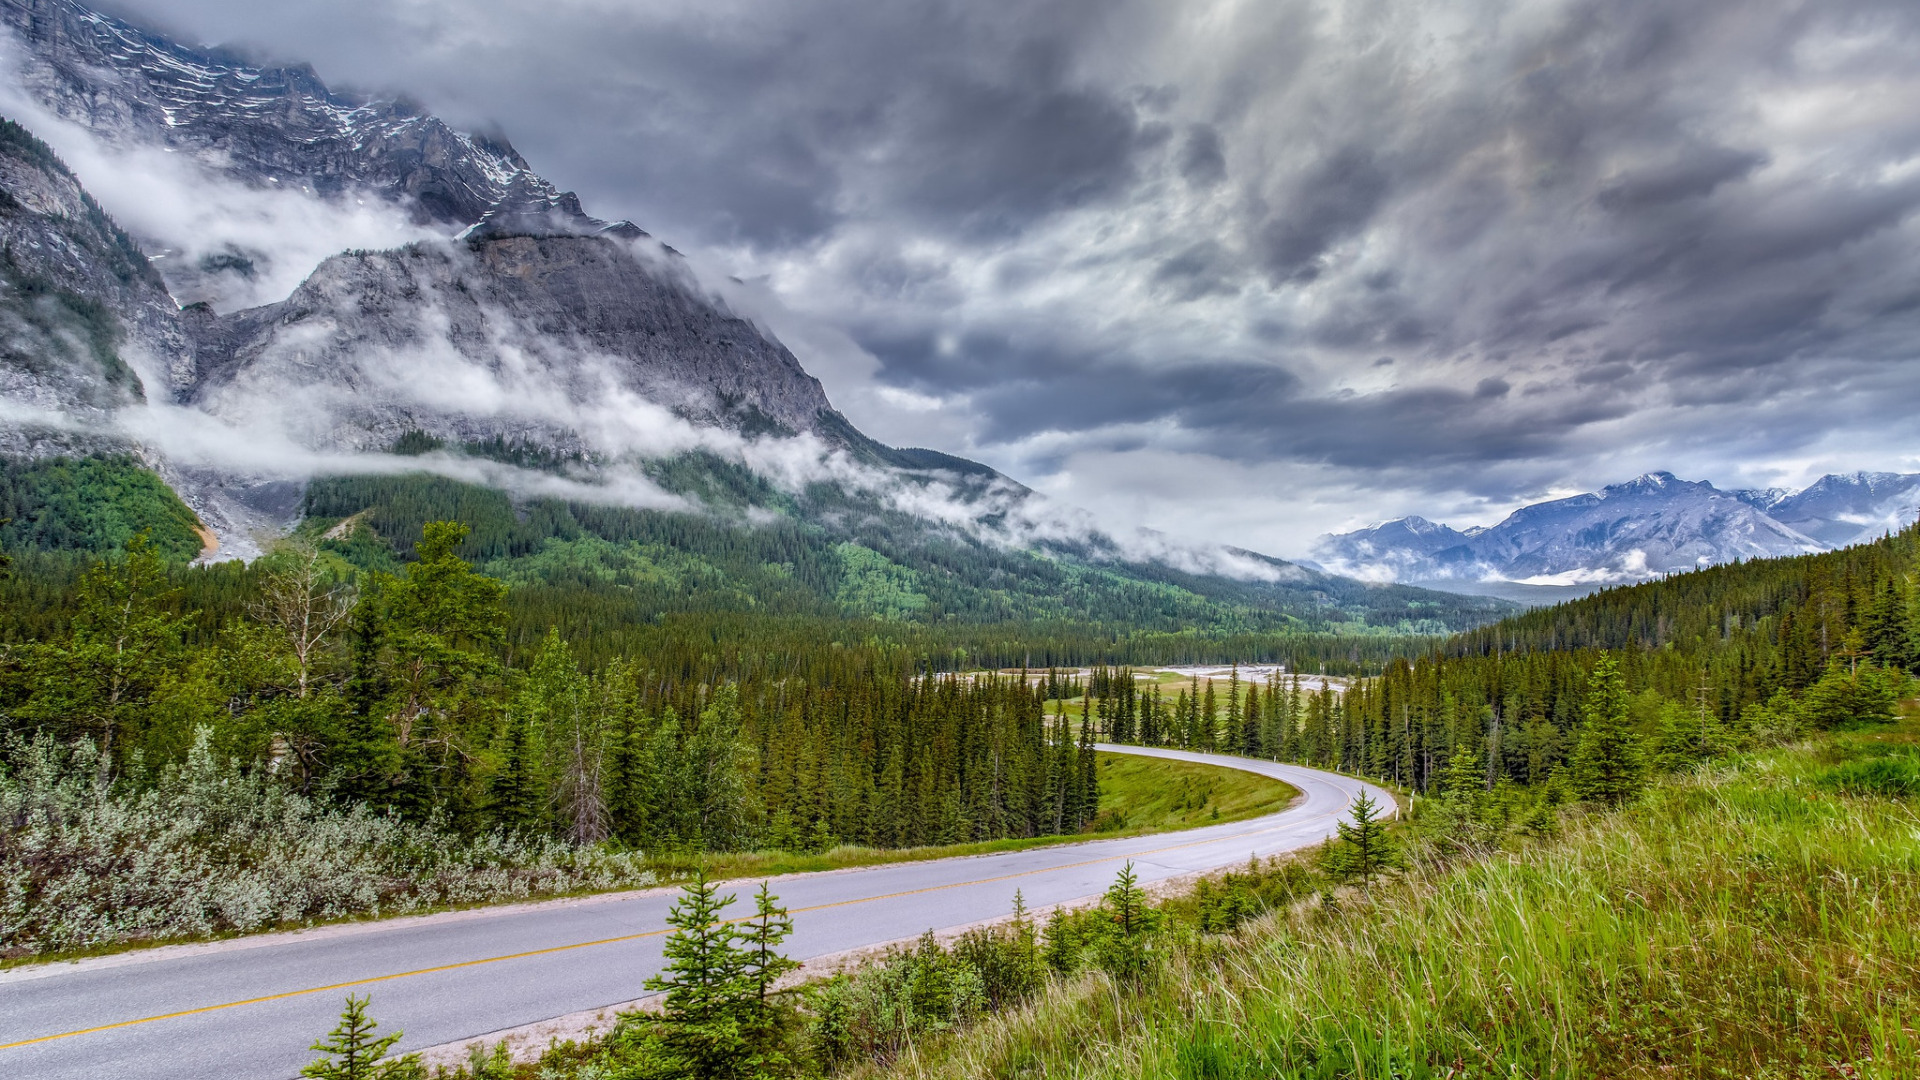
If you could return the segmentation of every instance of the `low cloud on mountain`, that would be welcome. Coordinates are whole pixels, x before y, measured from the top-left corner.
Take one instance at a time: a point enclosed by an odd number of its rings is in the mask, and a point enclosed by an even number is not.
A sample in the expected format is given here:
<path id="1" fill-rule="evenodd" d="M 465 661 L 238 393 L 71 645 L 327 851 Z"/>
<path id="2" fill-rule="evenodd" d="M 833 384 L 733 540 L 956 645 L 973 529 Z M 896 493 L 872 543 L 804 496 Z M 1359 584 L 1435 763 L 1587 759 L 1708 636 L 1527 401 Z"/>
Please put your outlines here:
<path id="1" fill-rule="evenodd" d="M 123 0 L 121 10 L 191 39 L 236 42 L 282 60 L 310 61 L 331 82 L 409 93 L 452 121 L 497 127 L 542 171 L 605 217 L 629 216 L 831 330 L 821 366 L 836 404 L 876 437 L 977 456 L 1101 516 L 1276 550 L 1301 550 L 1314 534 L 1403 511 L 1489 523 L 1512 505 L 1660 467 L 1734 486 L 1799 485 L 1828 470 L 1902 467 L 1913 460 L 1920 321 L 1920 113 L 1920 8 L 1884 0 L 1658 3 L 1606 0 L 1486 5 L 1218 4 L 678 4 L 328 3 L 275 7 L 227 0 Z"/>

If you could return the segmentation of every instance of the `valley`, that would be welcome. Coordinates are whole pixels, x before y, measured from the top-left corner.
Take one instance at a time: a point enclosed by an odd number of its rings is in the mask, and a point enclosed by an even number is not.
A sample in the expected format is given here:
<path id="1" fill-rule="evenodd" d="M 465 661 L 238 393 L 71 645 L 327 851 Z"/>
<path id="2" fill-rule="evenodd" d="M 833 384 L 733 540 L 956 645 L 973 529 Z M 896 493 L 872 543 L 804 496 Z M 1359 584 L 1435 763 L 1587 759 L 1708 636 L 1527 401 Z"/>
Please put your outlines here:
<path id="1" fill-rule="evenodd" d="M 1145 7 L 815 9 L 326 7 L 0 0 L 0 1076 L 434 1080 L 901 1080 L 915 1076 L 1391 1079 L 1920 1076 L 1920 845 L 1920 474 L 1911 469 L 1909 268 L 1920 207 L 1886 119 L 1806 119 L 1897 84 L 1842 85 L 1899 17 L 1762 41 L 1767 5 L 1640 26 L 1637 13 L 1363 11 Z M 1738 110 L 1701 117 L 1658 77 L 1670 43 L 1692 86 L 1741 85 Z M 1376 513 L 1425 505 L 1504 513 L 1471 528 Z M 1808 80 L 1768 97 L 1753 56 Z M 1683 50 L 1732 40 L 1741 56 L 1711 68 Z"/>

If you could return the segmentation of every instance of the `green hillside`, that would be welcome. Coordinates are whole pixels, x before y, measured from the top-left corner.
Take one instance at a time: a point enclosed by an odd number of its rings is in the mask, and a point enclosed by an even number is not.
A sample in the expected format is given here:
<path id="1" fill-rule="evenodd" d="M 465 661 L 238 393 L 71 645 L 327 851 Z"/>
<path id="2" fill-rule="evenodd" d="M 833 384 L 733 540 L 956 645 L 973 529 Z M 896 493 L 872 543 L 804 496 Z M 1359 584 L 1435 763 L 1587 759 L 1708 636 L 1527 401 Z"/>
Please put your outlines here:
<path id="1" fill-rule="evenodd" d="M 1088 549 L 1009 549 L 940 530 L 893 510 L 820 486 L 799 499 L 785 498 L 747 471 L 712 460 L 682 459 L 656 464 L 657 478 L 711 506 L 771 510 L 771 519 L 755 524 L 716 515 L 637 510 L 549 500 L 515 501 L 503 492 L 426 474 L 323 478 L 310 485 L 306 506 L 310 529 L 322 534 L 350 517 L 355 521 L 330 547 L 365 567 L 389 566 L 408 557 L 426 521 L 459 520 L 473 528 L 460 553 L 488 573 L 516 585 L 617 590 L 639 617 L 698 611 L 846 617 L 928 625 L 1063 622 L 1124 628 L 1126 633 L 1175 632 L 1211 635 L 1334 633 L 1369 635 L 1438 633 L 1478 624 L 1513 609 L 1502 602 L 1401 587 L 1378 587 L 1302 570 L 1292 581 L 1247 582 L 1107 559 Z"/>
<path id="2" fill-rule="evenodd" d="M 196 516 L 159 477 L 130 456 L 104 454 L 78 458 L 54 458 L 30 461 L 0 459 L 0 550 L 103 554 L 120 550 L 132 535 L 146 530 L 157 548 L 170 559 L 183 562 L 201 553 L 203 545 Z"/>

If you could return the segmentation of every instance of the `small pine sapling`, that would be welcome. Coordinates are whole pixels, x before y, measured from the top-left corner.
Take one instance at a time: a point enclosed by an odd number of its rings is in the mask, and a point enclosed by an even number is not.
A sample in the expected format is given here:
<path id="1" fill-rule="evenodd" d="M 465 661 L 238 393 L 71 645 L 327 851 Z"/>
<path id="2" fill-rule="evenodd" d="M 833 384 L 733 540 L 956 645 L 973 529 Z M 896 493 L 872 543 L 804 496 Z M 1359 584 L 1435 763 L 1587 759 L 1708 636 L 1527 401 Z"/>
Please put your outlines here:
<path id="1" fill-rule="evenodd" d="M 1105 932 L 1096 947 L 1101 967 L 1118 980 L 1138 983 L 1149 973 L 1151 965 L 1150 938 L 1161 925 L 1161 913 L 1151 906 L 1145 893 L 1140 887 L 1132 862 L 1127 862 L 1105 894 L 1103 905 L 1107 918 Z"/>
<path id="2" fill-rule="evenodd" d="M 1353 803 L 1350 814 L 1353 822 L 1337 822 L 1339 843 L 1330 848 L 1327 859 L 1330 872 L 1343 881 L 1358 880 L 1363 892 L 1368 891 L 1373 879 L 1397 865 L 1398 858 L 1381 817 L 1380 806 L 1364 791 Z"/>
<path id="3" fill-rule="evenodd" d="M 403 1031 L 376 1037 L 377 1023 L 366 1013 L 370 998 L 349 995 L 337 1026 L 323 1039 L 309 1048 L 327 1055 L 302 1068 L 300 1076 L 309 1080 L 424 1080 L 427 1074 L 416 1054 L 389 1060 L 384 1055 L 402 1037 Z"/>

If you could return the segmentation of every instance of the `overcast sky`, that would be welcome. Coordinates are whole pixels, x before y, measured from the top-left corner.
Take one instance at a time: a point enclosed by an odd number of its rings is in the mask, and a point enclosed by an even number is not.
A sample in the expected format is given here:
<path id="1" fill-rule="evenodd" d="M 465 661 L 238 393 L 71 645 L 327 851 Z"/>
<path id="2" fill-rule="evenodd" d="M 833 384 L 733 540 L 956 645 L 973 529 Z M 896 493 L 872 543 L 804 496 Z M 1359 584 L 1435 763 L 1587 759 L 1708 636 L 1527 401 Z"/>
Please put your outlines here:
<path id="1" fill-rule="evenodd" d="M 603 217 L 623 217 L 769 291 L 811 326 L 792 342 L 846 414 L 876 438 L 968 454 L 1105 518 L 1292 555 L 1319 533 L 1413 512 L 1458 525 L 1493 521 L 1518 504 L 1664 469 L 1724 486 L 1798 485 L 1828 470 L 1920 470 L 1920 11 L 1912 0 L 1598 0 L 1594 2 L 971 0 L 938 3 L 700 0 L 125 0 L 112 10 L 189 42 L 239 44 L 261 60 L 310 62 L 335 87 L 408 95 L 454 123 L 504 133 L 534 166 Z"/>

